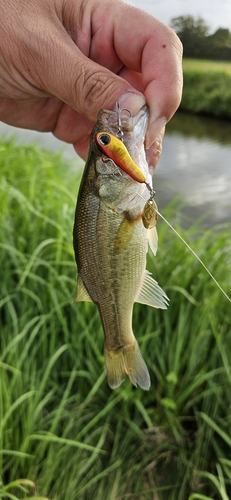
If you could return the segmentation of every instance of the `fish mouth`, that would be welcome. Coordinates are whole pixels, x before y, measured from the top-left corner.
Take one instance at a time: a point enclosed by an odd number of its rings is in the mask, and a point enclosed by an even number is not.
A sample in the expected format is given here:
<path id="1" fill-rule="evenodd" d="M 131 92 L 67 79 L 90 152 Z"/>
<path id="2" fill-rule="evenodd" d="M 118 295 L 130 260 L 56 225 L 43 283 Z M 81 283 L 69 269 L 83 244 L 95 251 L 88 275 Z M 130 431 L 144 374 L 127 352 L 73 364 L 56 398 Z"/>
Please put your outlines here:
<path id="1" fill-rule="evenodd" d="M 140 165 L 144 161 L 140 159 L 144 156 L 144 151 L 145 137 L 148 125 L 149 117 L 149 111 L 147 106 L 145 105 L 141 108 L 135 116 L 132 116 L 130 110 L 125 108 L 118 108 L 118 103 L 115 110 L 111 110 L 101 109 L 99 112 L 97 124 L 93 130 L 93 138 L 95 138 L 96 134 L 101 131 L 112 134 L 120 139 L 124 144 L 135 163 L 143 170 Z"/>
<path id="2" fill-rule="evenodd" d="M 120 124 L 118 121 L 118 111 L 116 110 L 110 111 L 112 110 L 100 109 L 98 117 L 98 127 L 104 127 L 116 136 L 120 130 L 126 133 L 133 132 L 137 125 L 140 123 L 142 131 L 142 135 L 146 133 L 149 115 L 148 108 L 145 104 L 139 111 L 135 116 L 132 116 L 129 109 L 125 108 L 120 109 Z"/>

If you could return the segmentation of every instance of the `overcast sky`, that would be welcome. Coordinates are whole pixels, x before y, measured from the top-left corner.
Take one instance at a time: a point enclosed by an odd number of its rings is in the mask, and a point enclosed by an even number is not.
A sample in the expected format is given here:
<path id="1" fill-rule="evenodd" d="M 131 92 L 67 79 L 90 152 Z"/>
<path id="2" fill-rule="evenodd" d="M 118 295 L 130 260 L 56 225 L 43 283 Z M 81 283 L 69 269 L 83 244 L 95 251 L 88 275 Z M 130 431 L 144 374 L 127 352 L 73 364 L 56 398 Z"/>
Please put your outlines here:
<path id="1" fill-rule="evenodd" d="M 153 0 L 126 0 L 127 3 L 141 8 L 167 24 L 170 24 L 170 20 L 174 17 L 177 17 L 183 15 L 191 15 L 195 17 L 201 17 L 211 29 L 213 33 L 218 27 L 227 28 L 231 31 L 231 0 Z"/>

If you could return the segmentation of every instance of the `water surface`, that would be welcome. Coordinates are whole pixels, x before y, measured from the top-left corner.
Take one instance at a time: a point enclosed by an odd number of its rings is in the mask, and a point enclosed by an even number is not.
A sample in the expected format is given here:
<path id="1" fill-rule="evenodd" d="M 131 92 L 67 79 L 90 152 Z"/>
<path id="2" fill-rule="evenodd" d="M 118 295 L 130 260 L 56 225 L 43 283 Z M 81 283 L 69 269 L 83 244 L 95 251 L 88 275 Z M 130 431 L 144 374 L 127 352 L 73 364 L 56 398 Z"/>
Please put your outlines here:
<path id="1" fill-rule="evenodd" d="M 163 151 L 154 179 L 157 200 L 160 208 L 167 205 L 178 194 L 186 204 L 182 212 L 193 220 L 199 216 L 208 214 L 206 226 L 211 227 L 215 224 L 231 221 L 231 199 L 230 195 L 231 187 L 231 123 L 214 119 L 195 116 L 178 112 L 168 125 L 163 145 Z"/>

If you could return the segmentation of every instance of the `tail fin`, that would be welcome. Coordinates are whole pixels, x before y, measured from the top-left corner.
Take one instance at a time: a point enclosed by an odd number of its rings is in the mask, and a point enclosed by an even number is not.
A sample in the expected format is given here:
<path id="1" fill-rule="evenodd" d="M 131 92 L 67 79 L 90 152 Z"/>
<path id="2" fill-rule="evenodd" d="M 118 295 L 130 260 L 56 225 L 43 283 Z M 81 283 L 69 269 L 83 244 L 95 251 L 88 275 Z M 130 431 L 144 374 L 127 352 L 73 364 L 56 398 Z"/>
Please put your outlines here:
<path id="1" fill-rule="evenodd" d="M 124 346 L 120 350 L 116 351 L 109 350 L 106 346 L 104 350 L 105 360 L 108 378 L 108 382 L 109 386 L 113 389 L 117 388 L 125 379 L 127 374 L 131 381 L 135 386 L 139 385 L 143 390 L 149 390 L 150 386 L 150 378 L 148 370 L 141 353 L 138 345 L 136 341 L 134 343 Z"/>

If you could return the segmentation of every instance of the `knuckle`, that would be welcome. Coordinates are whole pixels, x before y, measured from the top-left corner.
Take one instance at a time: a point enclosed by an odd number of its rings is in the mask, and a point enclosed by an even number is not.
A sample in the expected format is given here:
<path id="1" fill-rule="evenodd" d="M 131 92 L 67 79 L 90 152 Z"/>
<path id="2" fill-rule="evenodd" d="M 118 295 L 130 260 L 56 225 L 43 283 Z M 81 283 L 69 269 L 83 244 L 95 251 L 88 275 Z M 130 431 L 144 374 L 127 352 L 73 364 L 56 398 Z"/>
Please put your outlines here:
<path id="1" fill-rule="evenodd" d="M 94 68 L 89 70 L 87 63 L 83 62 L 78 69 L 74 87 L 74 99 L 77 104 L 78 111 L 82 112 L 89 118 L 95 117 L 95 113 L 102 107 L 103 102 L 108 100 L 109 97 L 113 95 L 116 89 L 116 84 L 110 72 L 106 70 L 102 71 L 98 68 L 94 73 Z"/>

